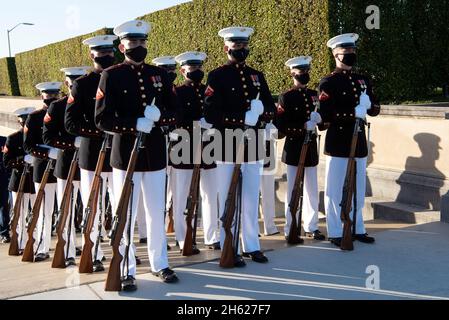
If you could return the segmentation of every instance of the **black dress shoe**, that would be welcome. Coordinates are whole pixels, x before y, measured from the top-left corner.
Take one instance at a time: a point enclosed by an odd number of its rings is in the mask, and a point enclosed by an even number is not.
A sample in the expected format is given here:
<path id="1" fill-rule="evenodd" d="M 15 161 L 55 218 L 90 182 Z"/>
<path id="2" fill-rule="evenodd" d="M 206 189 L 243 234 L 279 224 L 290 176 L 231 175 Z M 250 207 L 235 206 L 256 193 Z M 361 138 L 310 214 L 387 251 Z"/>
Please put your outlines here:
<path id="1" fill-rule="evenodd" d="M 170 245 L 167 244 L 167 251 L 170 251 L 171 249 Z"/>
<path id="2" fill-rule="evenodd" d="M 81 248 L 76 247 L 76 254 L 77 258 L 79 256 L 81 256 L 82 252 Z"/>
<path id="3" fill-rule="evenodd" d="M 178 281 L 179 280 L 175 272 L 169 268 L 165 268 L 158 272 L 152 272 L 153 275 L 158 277 L 161 278 L 162 281 L 166 283 L 174 283 Z"/>
<path id="4" fill-rule="evenodd" d="M 210 245 L 208 245 L 208 249 L 219 250 L 221 250 L 220 242 L 215 242 L 217 243 L 214 243 Z"/>
<path id="5" fill-rule="evenodd" d="M 244 253 L 243 256 L 246 257 L 251 258 L 254 262 L 261 263 L 266 263 L 268 262 L 268 258 L 260 251 L 255 251 L 251 253 Z"/>
<path id="6" fill-rule="evenodd" d="M 141 265 L 142 264 L 141 260 L 137 255 L 136 257 L 135 255 L 136 265 Z"/>
<path id="7" fill-rule="evenodd" d="M 9 242 L 11 241 L 10 237 L 6 236 L 2 236 L 0 239 L 0 243 L 5 244 L 11 243 Z"/>
<path id="8" fill-rule="evenodd" d="M 341 247 L 342 238 L 329 238 L 329 241 L 333 244 L 338 247 Z"/>
<path id="9" fill-rule="evenodd" d="M 135 279 L 133 276 L 129 276 L 122 278 L 121 283 L 122 292 L 123 291 L 128 292 L 132 292 L 137 290 L 136 280 Z"/>
<path id="10" fill-rule="evenodd" d="M 237 255 L 235 258 L 234 263 L 234 267 L 238 268 L 242 268 L 246 266 L 246 263 L 242 257 L 243 256 Z"/>
<path id="11" fill-rule="evenodd" d="M 104 255 L 101 260 L 101 262 L 103 262 L 107 260 L 107 259 Z"/>
<path id="12" fill-rule="evenodd" d="M 363 243 L 371 244 L 375 242 L 375 239 L 372 237 L 368 236 L 368 234 L 358 234 L 356 235 L 355 236 L 355 240 L 357 240 Z"/>
<path id="13" fill-rule="evenodd" d="M 21 249 L 19 251 L 19 256 L 22 256 L 24 251 L 25 250 Z"/>
<path id="14" fill-rule="evenodd" d="M 49 254 L 45 253 L 40 253 L 35 256 L 35 262 L 41 262 L 46 260 L 50 258 Z"/>
<path id="15" fill-rule="evenodd" d="M 139 241 L 140 244 L 146 244 L 147 242 L 147 238 L 141 238 Z"/>
<path id="16" fill-rule="evenodd" d="M 105 269 L 102 262 L 99 260 L 95 260 L 93 263 L 93 272 L 101 272 L 105 270 Z"/>
<path id="17" fill-rule="evenodd" d="M 65 260 L 65 266 L 66 268 L 72 266 L 76 266 L 75 258 L 69 258 Z"/>
<path id="18" fill-rule="evenodd" d="M 105 241 L 103 236 L 100 236 L 99 239 L 100 239 L 100 243 L 104 243 Z"/>
<path id="19" fill-rule="evenodd" d="M 325 240 L 325 236 L 318 230 L 315 231 L 311 233 L 306 233 L 306 236 L 313 237 L 314 240 L 323 241 Z"/>

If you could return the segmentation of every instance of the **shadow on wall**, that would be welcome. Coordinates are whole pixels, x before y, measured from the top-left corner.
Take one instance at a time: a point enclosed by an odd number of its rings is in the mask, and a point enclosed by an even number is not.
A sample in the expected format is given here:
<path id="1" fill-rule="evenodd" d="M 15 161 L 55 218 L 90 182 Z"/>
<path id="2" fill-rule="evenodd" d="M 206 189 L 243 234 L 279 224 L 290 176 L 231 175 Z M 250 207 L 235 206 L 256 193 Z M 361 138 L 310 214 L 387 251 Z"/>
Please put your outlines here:
<path id="1" fill-rule="evenodd" d="M 405 166 L 405 171 L 396 182 L 400 185 L 400 191 L 396 200 L 397 202 L 417 205 L 431 210 L 438 211 L 441 207 L 441 195 L 440 190 L 444 184 L 445 175 L 435 167 L 435 163 L 440 157 L 440 143 L 441 139 L 436 135 L 428 133 L 420 133 L 413 136 L 420 149 L 421 157 L 408 157 Z"/>

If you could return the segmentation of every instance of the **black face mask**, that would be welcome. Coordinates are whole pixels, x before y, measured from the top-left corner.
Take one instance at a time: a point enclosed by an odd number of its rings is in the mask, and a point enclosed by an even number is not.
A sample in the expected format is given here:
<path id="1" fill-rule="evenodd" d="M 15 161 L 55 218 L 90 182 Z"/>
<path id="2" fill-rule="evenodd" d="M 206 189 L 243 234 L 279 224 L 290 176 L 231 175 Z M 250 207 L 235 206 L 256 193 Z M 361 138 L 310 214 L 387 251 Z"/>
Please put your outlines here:
<path id="1" fill-rule="evenodd" d="M 137 63 L 143 62 L 145 59 L 147 55 L 147 49 L 141 46 L 138 46 L 138 47 L 131 49 L 126 49 L 125 54 L 126 56 L 132 60 Z"/>
<path id="2" fill-rule="evenodd" d="M 57 98 L 51 98 L 49 99 L 44 99 L 43 101 L 44 103 L 47 107 L 50 106 L 51 103 L 57 100 Z"/>
<path id="3" fill-rule="evenodd" d="M 97 64 L 99 64 L 102 69 L 106 69 L 110 67 L 114 64 L 115 59 L 113 56 L 107 55 L 106 56 L 100 57 L 95 57 L 94 60 Z"/>
<path id="4" fill-rule="evenodd" d="M 168 77 L 170 82 L 173 83 L 174 83 L 175 79 L 176 81 L 177 75 L 175 72 L 168 72 Z"/>
<path id="5" fill-rule="evenodd" d="M 203 71 L 198 69 L 192 72 L 187 73 L 186 76 L 187 78 L 196 83 L 200 83 L 203 79 L 205 74 L 204 73 Z"/>
<path id="6" fill-rule="evenodd" d="M 343 55 L 343 59 L 339 61 L 350 67 L 355 65 L 357 60 L 357 56 L 356 53 L 348 53 Z"/>
<path id="7" fill-rule="evenodd" d="M 243 49 L 234 50 L 230 49 L 228 52 L 236 61 L 240 63 L 244 62 L 247 58 L 249 56 L 250 50 L 246 48 L 241 48 Z"/>
<path id="8" fill-rule="evenodd" d="M 294 76 L 295 79 L 301 83 L 301 84 L 306 85 L 308 84 L 310 80 L 310 76 L 309 73 L 305 73 L 303 74 L 298 74 Z"/>

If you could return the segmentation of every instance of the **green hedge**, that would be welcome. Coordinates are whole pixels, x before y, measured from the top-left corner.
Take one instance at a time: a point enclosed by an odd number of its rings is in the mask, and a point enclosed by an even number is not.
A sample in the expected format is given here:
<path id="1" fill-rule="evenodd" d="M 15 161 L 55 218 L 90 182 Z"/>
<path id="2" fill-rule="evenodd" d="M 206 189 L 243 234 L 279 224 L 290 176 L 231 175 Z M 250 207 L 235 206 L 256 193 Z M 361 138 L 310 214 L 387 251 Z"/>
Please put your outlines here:
<path id="1" fill-rule="evenodd" d="M 153 31 L 150 36 L 148 62 L 159 55 L 175 55 L 188 50 L 203 50 L 210 56 L 205 67 L 207 72 L 224 63 L 226 59 L 223 49 L 223 41 L 217 34 L 220 29 L 233 25 L 242 25 L 254 27 L 256 31 L 251 44 L 252 49 L 249 64 L 265 72 L 272 92 L 276 95 L 292 86 L 289 73 L 284 66 L 285 61 L 293 56 L 306 54 L 314 57 L 311 86 L 316 86 L 320 78 L 329 73 L 334 68 L 334 62 L 326 43 L 330 37 L 345 32 L 356 32 L 360 34 L 358 67 L 361 72 L 374 76 L 377 93 L 383 103 L 427 99 L 435 90 L 449 83 L 449 29 L 446 24 L 449 19 L 449 0 L 435 1 L 428 0 L 418 1 L 366 0 L 355 1 L 341 0 L 195 0 L 188 3 L 146 15 L 140 18 L 153 23 Z M 27 96 L 36 96 L 35 84 L 42 81 L 62 80 L 61 67 L 90 64 L 86 48 L 80 43 L 83 39 L 98 34 L 111 33 L 111 29 L 104 29 L 93 33 L 50 45 L 17 55 L 16 62 L 20 92 Z M 369 30 L 364 26 L 368 15 L 365 11 L 368 5 L 377 5 L 380 9 L 380 30 Z M 4 62 L 0 61 L 1 91 L 5 88 Z"/>
<path id="2" fill-rule="evenodd" d="M 331 2 L 329 16 L 334 18 L 329 19 L 332 35 L 347 32 L 355 32 L 360 34 L 359 49 L 359 61 L 358 65 L 362 72 L 373 75 L 379 95 L 383 102 L 400 102 L 406 100 L 419 100 L 431 96 L 435 90 L 449 84 L 449 29 L 448 25 L 449 17 L 449 0 L 398 1 L 386 0 L 362 0 L 356 1 L 336 0 Z M 365 12 L 368 5 L 377 5 L 380 9 L 380 30 L 368 30 L 365 26 L 365 20 L 368 16 Z"/>
<path id="3" fill-rule="evenodd" d="M 35 89 L 35 85 L 40 82 L 51 81 L 62 81 L 64 77 L 60 69 L 64 67 L 81 66 L 88 66 L 92 65 L 92 61 L 90 60 L 88 47 L 82 44 L 83 39 L 97 35 L 106 34 L 111 34 L 113 30 L 105 28 L 92 33 L 80 36 L 56 43 L 40 48 L 22 53 L 16 55 L 16 62 L 19 84 L 22 95 L 29 96 L 35 96 L 40 93 Z"/>
<path id="4" fill-rule="evenodd" d="M 247 1 L 225 0 L 218 1 L 212 0 L 195 0 L 195 1 L 144 16 L 139 18 L 153 23 L 153 30 L 149 38 L 149 52 L 148 63 L 154 57 L 164 55 L 175 55 L 188 50 L 200 50 L 208 53 L 208 60 L 205 66 L 206 72 L 223 64 L 226 60 L 226 56 L 223 50 L 223 39 L 218 36 L 218 31 L 223 28 L 231 26 L 252 26 L 255 30 L 251 44 L 252 51 L 248 63 L 252 66 L 264 72 L 273 93 L 279 93 L 291 87 L 292 83 L 289 73 L 284 64 L 288 59 L 298 55 L 313 55 L 312 85 L 316 85 L 321 77 L 329 72 L 329 58 L 326 43 L 329 33 L 327 20 L 328 0 L 257 0 Z"/>
<path id="5" fill-rule="evenodd" d="M 2 58 L 0 61 L 0 95 L 20 96 L 20 92 L 19 87 L 17 80 L 17 72 L 14 58 Z"/>

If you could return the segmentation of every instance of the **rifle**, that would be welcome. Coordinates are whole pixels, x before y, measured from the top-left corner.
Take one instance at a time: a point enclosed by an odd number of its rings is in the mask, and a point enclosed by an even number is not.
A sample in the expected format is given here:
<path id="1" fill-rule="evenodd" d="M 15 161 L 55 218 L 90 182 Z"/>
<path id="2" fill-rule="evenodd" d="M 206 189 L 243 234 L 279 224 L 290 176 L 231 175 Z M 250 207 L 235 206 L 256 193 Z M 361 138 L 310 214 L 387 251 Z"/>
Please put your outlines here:
<path id="1" fill-rule="evenodd" d="M 132 201 L 131 197 L 133 184 L 133 176 L 140 148 L 142 148 L 144 143 L 144 133 L 139 132 L 135 141 L 128 166 L 123 187 L 117 208 L 113 228 L 111 232 L 111 238 L 110 242 L 113 254 L 105 286 L 105 291 L 121 291 L 121 270 L 120 266 L 123 259 L 119 249 L 127 220 L 127 212 L 130 201 Z M 131 224 L 131 220 L 130 218 L 129 224 Z"/>
<path id="2" fill-rule="evenodd" d="M 340 206 L 341 206 L 341 219 L 344 224 L 343 231 L 343 235 L 341 243 L 341 249 L 344 250 L 351 251 L 354 249 L 353 244 L 352 232 L 351 228 L 352 222 L 350 217 L 350 213 L 352 208 L 352 199 L 354 195 L 354 183 L 356 178 L 355 175 L 356 166 L 355 155 L 358 140 L 358 136 L 360 128 L 361 119 L 357 118 L 355 124 L 351 145 L 350 153 L 348 161 L 345 180 L 343 188 L 342 199 Z"/>
<path id="3" fill-rule="evenodd" d="M 189 256 L 193 255 L 194 241 L 193 237 L 194 231 L 192 228 L 192 222 L 195 211 L 198 207 L 199 189 L 201 166 L 201 155 L 202 145 L 201 140 L 198 144 L 197 149 L 195 155 L 196 159 L 193 170 L 189 193 L 185 210 L 184 209 L 184 214 L 186 217 L 187 228 L 186 233 L 182 254 L 184 256 Z M 195 224 L 197 224 L 197 219 L 198 215 L 195 213 Z M 195 227 L 195 236 L 196 234 L 196 225 Z"/>
<path id="4" fill-rule="evenodd" d="M 237 254 L 238 246 L 238 236 L 236 233 L 236 242 L 237 244 L 234 248 L 232 230 L 231 230 L 234 219 L 236 208 L 236 198 L 237 188 L 240 182 L 240 178 L 241 160 L 243 159 L 245 148 L 245 143 L 242 141 L 239 145 L 238 149 L 237 156 L 227 197 L 223 216 L 220 220 L 223 222 L 223 228 L 225 232 L 225 239 L 223 247 L 222 254 L 220 260 L 220 267 L 225 268 L 234 268 L 235 258 Z"/>
<path id="5" fill-rule="evenodd" d="M 57 234 L 57 238 L 58 238 L 52 263 L 52 268 L 65 268 L 65 259 L 66 259 L 64 251 L 66 241 L 64 238 L 64 232 L 68 216 L 71 209 L 71 205 L 73 186 L 73 181 L 77 170 L 78 164 L 78 149 L 76 149 L 70 166 L 68 175 L 59 211 L 58 217 Z M 69 234 L 69 231 L 66 233 Z"/>
<path id="6" fill-rule="evenodd" d="M 308 131 L 306 134 L 301 151 L 297 171 L 289 205 L 292 220 L 287 240 L 288 243 L 293 245 L 302 243 L 300 236 L 301 232 L 302 206 L 300 208 L 300 201 L 303 197 L 304 181 L 304 172 L 305 162 L 311 140 L 311 135 L 312 133 Z M 299 208 L 299 213 L 298 222 L 296 219 L 296 213 Z"/>
<path id="7" fill-rule="evenodd" d="M 11 240 L 8 254 L 11 256 L 19 256 L 19 250 L 20 250 L 19 246 L 17 228 L 21 213 L 21 209 L 23 201 L 24 191 L 26 178 L 29 173 L 29 168 L 30 164 L 26 163 L 23 170 L 20 180 L 18 188 L 17 195 L 14 205 L 13 212 L 13 218 L 11 222 Z"/>
<path id="8" fill-rule="evenodd" d="M 102 179 L 101 175 L 105 158 L 109 135 L 106 135 L 100 150 L 95 172 L 90 191 L 89 198 L 84 210 L 84 216 L 82 226 L 84 241 L 84 245 L 82 250 L 82 254 L 80 258 L 79 273 L 93 273 L 93 268 L 92 249 L 94 244 L 90 237 L 94 224 L 99 191 Z"/>
<path id="9" fill-rule="evenodd" d="M 164 206 L 165 210 L 164 214 L 165 218 L 167 216 L 167 212 L 168 211 L 168 216 L 169 220 L 166 231 L 168 234 L 173 233 L 175 232 L 174 227 L 173 208 L 173 204 L 171 200 L 170 202 L 170 206 L 168 210 L 167 209 L 167 205 L 168 185 L 169 181 L 168 180 L 169 175 L 168 164 L 168 159 L 170 152 L 169 153 L 170 147 L 170 142 L 168 137 L 169 133 L 169 128 L 167 127 L 163 127 L 163 128 L 165 135 L 166 142 L 167 148 L 167 161 L 166 165 L 167 167 L 165 179 L 165 195 Z"/>
<path id="10" fill-rule="evenodd" d="M 167 228 L 167 233 L 174 233 L 175 231 L 174 226 L 173 209 L 173 205 L 171 201 L 170 207 L 168 211 L 168 214 L 169 220 Z"/>
<path id="11" fill-rule="evenodd" d="M 34 231 L 36 227 L 40 213 L 40 209 L 45 195 L 45 187 L 47 183 L 49 177 L 54 165 L 55 160 L 49 159 L 40 184 L 39 188 L 32 210 L 32 218 L 29 226 L 27 231 L 28 233 L 28 240 L 23 253 L 22 262 L 34 262 L 34 246 L 35 240 L 33 236 Z M 42 218 L 45 219 L 45 217 Z"/>

